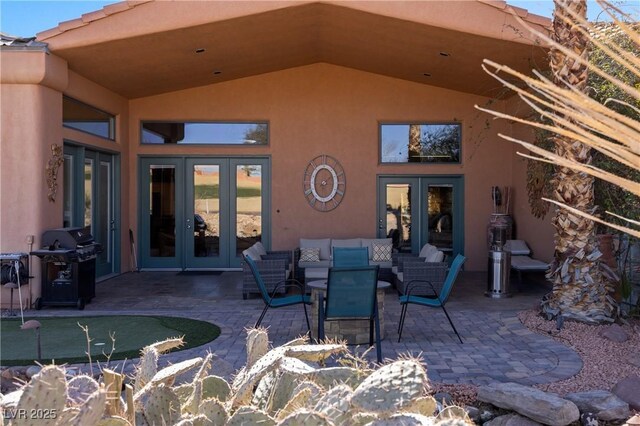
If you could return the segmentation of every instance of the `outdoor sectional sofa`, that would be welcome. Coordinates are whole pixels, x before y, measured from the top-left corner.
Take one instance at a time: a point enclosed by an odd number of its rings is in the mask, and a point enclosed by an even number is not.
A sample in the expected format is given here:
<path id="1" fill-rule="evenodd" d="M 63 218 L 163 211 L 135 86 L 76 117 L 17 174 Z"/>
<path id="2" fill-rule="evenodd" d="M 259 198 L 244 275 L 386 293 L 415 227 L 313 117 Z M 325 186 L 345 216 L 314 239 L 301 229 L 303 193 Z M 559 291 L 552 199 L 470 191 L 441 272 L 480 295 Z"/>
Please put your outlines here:
<path id="1" fill-rule="evenodd" d="M 315 280 L 327 279 L 329 269 L 332 265 L 332 253 L 334 247 L 367 247 L 369 254 L 369 265 L 379 265 L 379 280 L 387 281 L 391 282 L 393 278 L 391 271 L 392 263 L 391 255 L 392 247 L 392 238 L 386 238 L 375 239 L 365 238 L 335 239 L 325 238 L 323 239 L 300 239 L 300 245 L 295 251 L 294 258 L 294 262 L 296 266 L 296 278 L 302 282 L 307 282 Z"/>
<path id="2" fill-rule="evenodd" d="M 267 251 L 260 241 L 254 244 L 254 245 L 243 251 L 243 255 L 249 257 L 255 261 L 259 272 L 265 283 L 266 289 L 270 294 L 275 289 L 276 285 L 289 277 L 292 269 L 292 255 L 291 251 Z M 249 265 L 244 261 L 242 262 L 243 274 L 243 299 L 247 299 L 249 293 L 260 293 Z M 282 286 L 282 293 L 286 289 Z"/>

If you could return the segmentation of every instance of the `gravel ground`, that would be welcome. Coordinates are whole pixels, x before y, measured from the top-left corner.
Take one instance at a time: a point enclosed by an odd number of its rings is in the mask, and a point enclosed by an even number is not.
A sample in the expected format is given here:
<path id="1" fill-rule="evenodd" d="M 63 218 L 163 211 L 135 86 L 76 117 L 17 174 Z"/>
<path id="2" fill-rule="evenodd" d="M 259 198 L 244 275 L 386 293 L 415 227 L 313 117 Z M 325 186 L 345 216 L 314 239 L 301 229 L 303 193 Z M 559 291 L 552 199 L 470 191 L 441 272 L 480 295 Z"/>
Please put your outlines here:
<path id="1" fill-rule="evenodd" d="M 621 326 L 629 337 L 625 343 L 619 343 L 600 337 L 599 333 L 610 325 L 589 325 L 566 320 L 561 330 L 556 330 L 556 321 L 548 321 L 543 318 L 534 310 L 520 312 L 519 317 L 523 324 L 532 331 L 544 335 L 550 335 L 553 339 L 574 349 L 581 357 L 584 365 L 581 371 L 574 377 L 562 381 L 540 385 L 535 386 L 544 391 L 554 392 L 561 395 L 572 392 L 601 389 L 610 390 L 619 381 L 631 375 L 640 375 L 640 367 L 630 364 L 628 360 L 633 359 L 640 363 L 640 320 L 635 319 Z"/>

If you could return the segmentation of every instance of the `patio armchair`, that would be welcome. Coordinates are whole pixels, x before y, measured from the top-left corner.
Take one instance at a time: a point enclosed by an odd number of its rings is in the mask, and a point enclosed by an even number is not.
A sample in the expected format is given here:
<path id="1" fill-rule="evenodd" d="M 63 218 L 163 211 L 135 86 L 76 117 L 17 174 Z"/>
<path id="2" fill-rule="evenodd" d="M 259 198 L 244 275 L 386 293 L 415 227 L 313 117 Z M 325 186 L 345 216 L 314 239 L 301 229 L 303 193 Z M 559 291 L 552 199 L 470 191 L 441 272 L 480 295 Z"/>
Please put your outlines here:
<path id="1" fill-rule="evenodd" d="M 306 305 L 311 305 L 310 297 L 304 293 L 304 285 L 294 279 L 285 279 L 275 285 L 273 290 L 270 294 L 266 287 L 260 271 L 255 261 L 248 257 L 244 257 L 245 262 L 249 267 L 254 277 L 264 302 L 265 306 L 259 318 L 255 324 L 255 327 L 259 327 L 266 313 L 269 308 L 277 308 L 299 304 L 302 304 L 308 329 L 309 335 L 311 335 L 311 330 Z M 299 290 L 300 294 L 296 294 L 288 296 L 278 297 L 274 296 L 280 291 L 286 292 L 288 288 L 295 288 Z"/>
<path id="2" fill-rule="evenodd" d="M 334 267 L 329 270 L 327 285 L 326 302 L 323 295 L 319 294 L 318 309 L 318 339 L 322 340 L 325 336 L 324 329 L 324 321 L 341 320 L 369 320 L 369 345 L 374 346 L 374 330 L 376 347 L 377 361 L 382 363 L 380 323 L 379 319 L 377 297 L 377 283 L 379 268 L 378 264 L 373 266 L 345 267 Z"/>
<path id="3" fill-rule="evenodd" d="M 442 308 L 451 326 L 461 343 L 463 342 L 448 313 L 445 308 L 446 303 L 462 265 L 466 259 L 463 255 L 457 255 L 450 268 L 443 286 L 439 289 L 432 283 L 426 280 L 417 280 L 411 283 L 407 288 L 406 294 L 400 296 L 400 302 L 402 307 L 398 331 L 399 336 L 397 341 L 400 341 L 406 317 L 409 303 L 434 308 Z M 421 287 L 425 288 L 430 293 L 426 296 L 419 296 L 414 293 Z"/>
<path id="4" fill-rule="evenodd" d="M 369 266 L 369 256 L 367 247 L 333 247 L 333 266 L 336 267 Z"/>
<path id="5" fill-rule="evenodd" d="M 251 258 L 255 263 L 262 276 L 265 286 L 269 292 L 273 291 L 278 283 L 289 278 L 293 264 L 292 259 L 292 253 L 289 251 L 267 251 L 262 244 L 258 242 L 248 249 L 243 251 L 242 256 Z M 242 262 L 243 274 L 243 299 L 246 300 L 249 294 L 260 292 L 253 274 L 246 262 Z"/>

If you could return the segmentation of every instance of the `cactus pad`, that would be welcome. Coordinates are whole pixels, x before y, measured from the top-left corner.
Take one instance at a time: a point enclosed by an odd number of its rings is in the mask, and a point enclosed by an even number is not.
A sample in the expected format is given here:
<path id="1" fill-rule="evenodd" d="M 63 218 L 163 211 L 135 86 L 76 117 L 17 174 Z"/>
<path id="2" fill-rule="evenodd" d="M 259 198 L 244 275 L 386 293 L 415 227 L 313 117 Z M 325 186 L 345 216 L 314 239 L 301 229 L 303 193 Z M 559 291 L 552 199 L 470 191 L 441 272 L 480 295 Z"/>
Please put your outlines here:
<path id="1" fill-rule="evenodd" d="M 388 418 L 375 420 L 367 425 L 370 426 L 395 426 L 399 425 L 408 426 L 433 426 L 433 419 L 429 417 L 418 414 L 412 413 L 400 413 L 392 415 Z"/>
<path id="2" fill-rule="evenodd" d="M 147 347 L 149 347 L 156 350 L 159 354 L 165 353 L 175 348 L 178 348 L 184 345 L 183 336 L 178 338 L 171 338 L 161 341 L 152 344 Z"/>
<path id="3" fill-rule="evenodd" d="M 406 359 L 408 360 L 399 360 L 384 366 L 375 371 L 355 389 L 352 403 L 365 411 L 382 412 L 389 412 L 398 410 L 412 399 L 421 397 L 428 383 L 426 369 L 416 360 Z"/>
<path id="4" fill-rule="evenodd" d="M 255 362 L 267 353 L 269 349 L 268 346 L 268 335 L 266 329 L 262 328 L 252 328 L 247 331 L 246 345 L 247 355 L 247 362 L 246 364 L 247 368 L 251 368 Z"/>
<path id="5" fill-rule="evenodd" d="M 244 426 L 249 425 L 272 426 L 276 424 L 275 420 L 269 416 L 266 412 L 247 406 L 242 406 L 227 420 L 226 426 Z"/>
<path id="6" fill-rule="evenodd" d="M 365 376 L 358 370 L 352 367 L 327 367 L 325 368 L 317 369 L 315 373 L 310 378 L 319 385 L 326 389 L 329 389 L 337 383 L 344 383 L 355 389 L 360 384 Z"/>
<path id="7" fill-rule="evenodd" d="M 435 399 L 431 396 L 426 396 L 413 399 L 405 405 L 403 407 L 403 411 L 413 413 L 415 413 L 427 416 L 433 416 L 437 408 L 437 403 Z"/>
<path id="8" fill-rule="evenodd" d="M 147 346 L 142 349 L 139 364 L 136 370 L 135 384 L 134 391 L 137 392 L 141 390 L 155 375 L 158 370 L 158 359 L 159 355 L 158 351 L 151 347 Z"/>
<path id="9" fill-rule="evenodd" d="M 283 409 L 278 412 L 276 416 L 276 420 L 280 421 L 299 409 L 305 408 L 307 403 L 310 399 L 312 395 L 312 392 L 310 388 L 304 388 L 295 394 L 287 403 Z"/>
<path id="10" fill-rule="evenodd" d="M 111 416 L 113 417 L 109 417 L 101 419 L 97 424 L 97 426 L 131 426 L 131 423 L 129 422 L 125 419 L 121 417 L 117 416 Z"/>
<path id="11" fill-rule="evenodd" d="M 202 398 L 206 399 L 214 397 L 223 402 L 227 400 L 231 392 L 231 388 L 227 381 L 223 378 L 215 375 L 211 375 L 206 377 L 202 379 Z"/>
<path id="12" fill-rule="evenodd" d="M 41 371 L 32 377 L 31 381 L 24 387 L 16 408 L 23 410 L 28 414 L 32 410 L 51 410 L 51 412 L 60 413 L 64 410 L 67 397 L 67 385 L 64 370 L 57 366 L 52 365 L 43 367 Z M 13 421 L 13 426 L 28 425 L 32 424 L 32 418 L 26 418 L 16 417 Z M 56 419 L 38 419 L 38 425 L 55 425 Z"/>
<path id="13" fill-rule="evenodd" d="M 336 386 L 331 389 L 323 396 L 320 399 L 314 407 L 314 411 L 322 414 L 332 420 L 335 424 L 339 424 L 346 420 L 344 417 L 351 407 L 351 399 L 353 395 L 353 390 L 347 385 L 342 384 Z"/>
<path id="14" fill-rule="evenodd" d="M 177 395 L 172 391 L 170 387 L 161 384 L 153 387 L 149 390 L 149 394 L 143 404 L 143 409 L 144 415 L 148 423 L 152 425 L 164 425 L 162 424 L 172 425 L 178 422 L 181 416 L 180 403 Z"/>
<path id="15" fill-rule="evenodd" d="M 301 360 L 317 362 L 322 362 L 334 354 L 343 353 L 347 351 L 347 346 L 344 344 L 326 344 L 310 345 L 302 345 L 281 347 L 277 349 L 285 349 L 285 356 L 296 358 Z"/>
<path id="16" fill-rule="evenodd" d="M 104 414 L 107 400 L 107 393 L 102 385 L 99 390 L 93 393 L 86 401 L 76 416 L 71 423 L 71 425 L 76 426 L 94 425 L 97 424 Z"/>
<path id="17" fill-rule="evenodd" d="M 154 375 L 149 383 L 156 385 L 163 383 L 170 386 L 174 383 L 176 376 L 186 372 L 198 366 L 202 363 L 203 359 L 201 357 L 197 357 L 192 359 L 186 360 L 169 366 L 164 368 Z"/>
<path id="18" fill-rule="evenodd" d="M 203 400 L 199 408 L 199 413 L 205 416 L 212 424 L 217 425 L 223 425 L 227 421 L 228 415 L 224 407 L 221 402 L 214 398 L 212 398 Z"/>
<path id="19" fill-rule="evenodd" d="M 303 409 L 295 412 L 288 416 L 278 423 L 278 426 L 331 426 L 332 422 L 321 414 L 308 410 Z"/>
<path id="20" fill-rule="evenodd" d="M 99 383 L 90 376 L 86 375 L 80 375 L 74 377 L 68 381 L 68 389 L 67 404 L 70 406 L 79 406 L 85 403 L 89 396 L 91 395 L 99 389 Z"/>

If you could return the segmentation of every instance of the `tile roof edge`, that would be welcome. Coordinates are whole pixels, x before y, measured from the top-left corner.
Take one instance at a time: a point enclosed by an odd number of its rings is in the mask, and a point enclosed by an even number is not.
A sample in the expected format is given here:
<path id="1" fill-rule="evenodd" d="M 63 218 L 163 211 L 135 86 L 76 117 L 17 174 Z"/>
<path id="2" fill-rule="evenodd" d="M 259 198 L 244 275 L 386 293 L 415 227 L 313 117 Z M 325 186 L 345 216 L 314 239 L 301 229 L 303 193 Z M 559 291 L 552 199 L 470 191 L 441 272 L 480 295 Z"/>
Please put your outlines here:
<path id="1" fill-rule="evenodd" d="M 531 22 L 529 23 L 540 25 L 544 27 L 550 27 L 552 23 L 551 18 L 531 13 L 526 9 L 508 4 L 505 0 L 476 0 L 479 2 L 487 5 L 501 10 L 506 13 L 510 13 L 509 9 L 512 9 L 515 14 L 526 21 Z"/>
<path id="2" fill-rule="evenodd" d="M 143 4 L 153 1 L 154 0 L 127 0 L 105 6 L 101 9 L 83 14 L 80 18 L 62 22 L 55 27 L 36 33 L 36 39 L 42 41 L 54 37 L 67 31 L 87 25 L 94 21 L 100 20 L 117 13 L 123 12 Z"/>

